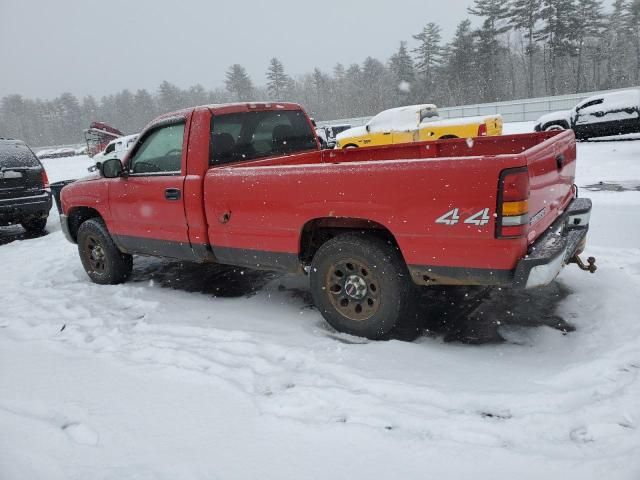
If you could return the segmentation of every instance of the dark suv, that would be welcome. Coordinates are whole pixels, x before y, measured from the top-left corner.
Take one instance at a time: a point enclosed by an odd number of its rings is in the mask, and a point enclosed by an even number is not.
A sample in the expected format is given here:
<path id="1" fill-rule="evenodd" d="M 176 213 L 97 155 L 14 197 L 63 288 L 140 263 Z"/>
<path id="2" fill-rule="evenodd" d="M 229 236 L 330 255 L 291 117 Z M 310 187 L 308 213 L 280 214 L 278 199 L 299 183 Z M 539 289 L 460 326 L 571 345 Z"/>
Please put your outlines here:
<path id="1" fill-rule="evenodd" d="M 40 232 L 44 230 L 52 204 L 51 191 L 45 169 L 32 151 L 24 142 L 17 140 L 0 138 L 0 226 L 15 224 L 20 224 L 29 232 Z"/>

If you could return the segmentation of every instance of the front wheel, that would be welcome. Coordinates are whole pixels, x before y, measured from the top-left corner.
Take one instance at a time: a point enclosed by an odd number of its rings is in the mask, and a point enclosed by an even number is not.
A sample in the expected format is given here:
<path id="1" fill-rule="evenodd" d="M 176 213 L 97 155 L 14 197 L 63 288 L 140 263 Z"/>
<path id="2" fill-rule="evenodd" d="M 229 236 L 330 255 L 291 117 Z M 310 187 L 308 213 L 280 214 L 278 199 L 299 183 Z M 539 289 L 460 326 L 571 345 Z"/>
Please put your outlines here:
<path id="1" fill-rule="evenodd" d="M 400 323 L 407 311 L 412 286 L 407 269 L 397 247 L 390 242 L 376 237 L 349 233 L 340 235 L 323 244 L 313 258 L 310 276 L 311 291 L 315 304 L 329 324 L 339 331 L 372 339 L 381 339 Z"/>
<path id="2" fill-rule="evenodd" d="M 102 220 L 94 218 L 86 221 L 79 228 L 77 237 L 79 254 L 84 268 L 88 275 L 95 284 L 118 284 L 123 282 L 131 275 L 133 263 L 132 256 L 121 252 L 115 244 Z"/>

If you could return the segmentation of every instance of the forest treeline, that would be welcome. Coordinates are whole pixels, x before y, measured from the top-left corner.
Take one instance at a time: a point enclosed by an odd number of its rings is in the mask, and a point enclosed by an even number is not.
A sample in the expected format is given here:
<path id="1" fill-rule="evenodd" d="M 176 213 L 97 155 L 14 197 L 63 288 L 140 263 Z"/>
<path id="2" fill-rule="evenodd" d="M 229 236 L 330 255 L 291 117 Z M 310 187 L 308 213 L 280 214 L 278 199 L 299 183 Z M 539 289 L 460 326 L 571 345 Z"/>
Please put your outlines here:
<path id="1" fill-rule="evenodd" d="M 441 107 L 625 87 L 640 84 L 640 0 L 617 0 L 605 10 L 602 0 L 476 0 L 468 10 L 469 18 L 460 21 L 450 42 L 443 41 L 439 24 L 427 23 L 422 30 L 399 42 L 396 52 L 385 61 L 368 56 L 361 64 L 344 65 L 338 62 L 329 73 L 318 68 L 294 78 L 276 56 L 266 63 L 264 78 L 252 79 L 240 62 L 227 69 L 225 85 L 211 90 L 199 84 L 184 90 L 164 80 L 154 93 L 143 89 L 135 91 L 125 90 L 97 99 L 90 95 L 80 99 L 67 92 L 52 100 L 28 99 L 16 94 L 6 96 L 0 100 L 0 136 L 20 138 L 35 146 L 81 142 L 83 129 L 93 120 L 104 121 L 128 133 L 139 131 L 147 122 L 160 113 L 202 104 L 257 100 L 285 100 L 301 103 L 318 121 L 372 115 L 389 107 L 418 103 L 435 103 Z"/>

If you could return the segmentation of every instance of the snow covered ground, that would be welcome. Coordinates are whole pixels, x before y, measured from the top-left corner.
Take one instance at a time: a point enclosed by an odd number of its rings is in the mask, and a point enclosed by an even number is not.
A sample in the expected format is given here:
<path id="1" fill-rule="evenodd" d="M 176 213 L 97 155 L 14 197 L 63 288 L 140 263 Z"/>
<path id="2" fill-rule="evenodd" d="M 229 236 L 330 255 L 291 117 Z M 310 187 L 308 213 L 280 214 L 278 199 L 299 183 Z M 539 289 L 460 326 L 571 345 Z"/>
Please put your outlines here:
<path id="1" fill-rule="evenodd" d="M 213 479 L 353 478 L 640 479 L 640 140 L 579 143 L 578 186 L 595 201 L 587 253 L 598 258 L 599 271 L 593 276 L 568 266 L 554 285 L 538 291 L 494 297 L 485 306 L 496 314 L 507 342 L 480 346 L 445 342 L 442 332 L 426 334 L 415 341 L 369 342 L 332 333 L 310 304 L 304 279 L 210 266 L 195 266 L 154 259 L 137 259 L 133 280 L 122 286 L 104 287 L 90 283 L 81 266 L 75 247 L 64 240 L 53 210 L 46 237 L 25 239 L 17 227 L 0 232 L 0 293 L 0 479 Z M 83 175 L 90 162 L 86 157 L 45 160 L 51 182 Z M 508 131 L 525 131 L 531 124 L 506 125 Z"/>

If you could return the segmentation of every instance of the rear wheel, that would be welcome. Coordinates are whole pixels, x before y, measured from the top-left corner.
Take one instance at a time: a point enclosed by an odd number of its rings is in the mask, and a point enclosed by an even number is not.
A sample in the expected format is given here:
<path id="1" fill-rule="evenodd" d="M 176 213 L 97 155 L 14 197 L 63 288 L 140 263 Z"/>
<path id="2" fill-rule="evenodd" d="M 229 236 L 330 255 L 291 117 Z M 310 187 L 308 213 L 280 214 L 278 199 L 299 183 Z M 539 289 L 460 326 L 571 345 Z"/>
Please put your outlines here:
<path id="1" fill-rule="evenodd" d="M 42 218 L 35 218 L 23 221 L 21 224 L 26 231 L 30 233 L 40 233 L 44 231 L 47 223 L 47 217 Z"/>
<path id="2" fill-rule="evenodd" d="M 372 339 L 380 339 L 389 333 L 402 319 L 407 312 L 412 285 L 409 278 L 409 274 L 396 246 L 379 238 L 349 233 L 337 236 L 323 244 L 313 258 L 311 270 L 311 291 L 315 304 L 329 324 L 339 331 Z"/>
<path id="3" fill-rule="evenodd" d="M 343 147 L 343 149 L 350 149 L 359 148 L 358 145 L 352 144 L 348 144 Z"/>
<path id="4" fill-rule="evenodd" d="M 451 139 L 455 139 L 459 138 L 458 136 L 454 135 L 444 135 L 439 138 L 440 140 Z"/>
<path id="5" fill-rule="evenodd" d="M 558 124 L 553 124 L 545 126 L 544 131 L 559 131 L 564 130 L 566 129 L 564 125 Z"/>
<path id="6" fill-rule="evenodd" d="M 118 284 L 123 282 L 131 275 L 133 262 L 131 255 L 121 252 L 115 244 L 102 220 L 94 218 L 86 221 L 79 228 L 77 237 L 79 253 L 84 269 L 93 282 L 100 284 Z"/>

